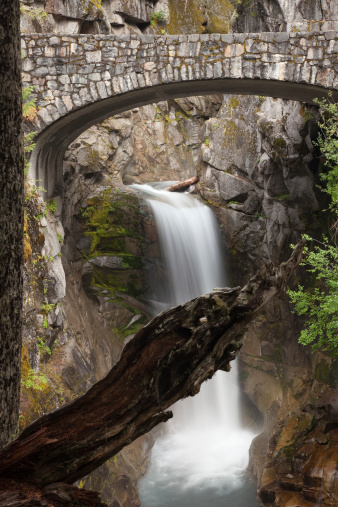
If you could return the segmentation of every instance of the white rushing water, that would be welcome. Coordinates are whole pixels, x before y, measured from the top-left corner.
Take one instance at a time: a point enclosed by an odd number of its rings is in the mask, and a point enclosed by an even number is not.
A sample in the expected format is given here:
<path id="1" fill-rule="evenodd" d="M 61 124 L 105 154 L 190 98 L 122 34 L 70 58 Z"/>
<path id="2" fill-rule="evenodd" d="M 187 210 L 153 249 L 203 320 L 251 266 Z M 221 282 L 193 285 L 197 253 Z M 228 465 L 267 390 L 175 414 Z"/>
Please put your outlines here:
<path id="1" fill-rule="evenodd" d="M 174 418 L 166 424 L 166 434 L 157 439 L 151 455 L 151 466 L 145 477 L 138 483 L 142 505 L 149 507 L 207 507 L 229 506 L 246 507 L 256 506 L 254 488 L 249 485 L 249 493 L 243 475 L 248 463 L 248 450 L 254 434 L 241 429 L 239 406 L 239 391 L 237 385 L 237 373 L 234 360 L 231 373 L 219 372 L 210 380 L 204 383 L 199 394 L 176 403 L 173 407 Z M 182 303 L 218 287 L 227 286 L 223 263 L 221 244 L 217 222 L 211 210 L 189 194 L 173 193 L 161 189 L 170 183 L 159 185 L 132 185 L 146 196 L 155 217 L 163 259 L 167 272 L 164 288 L 162 280 L 155 282 L 154 287 L 156 311 Z M 242 499 L 235 495 L 243 490 Z M 223 503 L 226 496 L 230 503 Z"/>

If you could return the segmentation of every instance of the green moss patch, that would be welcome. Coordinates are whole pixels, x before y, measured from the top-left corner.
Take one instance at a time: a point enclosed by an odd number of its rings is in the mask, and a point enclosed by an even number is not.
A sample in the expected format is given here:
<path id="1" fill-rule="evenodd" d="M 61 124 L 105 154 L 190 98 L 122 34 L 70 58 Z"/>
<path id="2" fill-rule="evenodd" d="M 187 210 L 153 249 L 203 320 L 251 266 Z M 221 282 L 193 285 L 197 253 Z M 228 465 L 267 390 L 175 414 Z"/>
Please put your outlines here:
<path id="1" fill-rule="evenodd" d="M 100 255 L 129 254 L 124 238 L 135 238 L 143 244 L 141 216 L 137 197 L 121 190 L 115 187 L 110 187 L 105 190 L 99 195 L 88 199 L 86 207 L 81 209 L 81 214 L 85 221 L 85 236 L 91 237 L 90 247 L 82 252 L 84 259 L 92 259 Z"/>
<path id="2" fill-rule="evenodd" d="M 315 376 L 316 380 L 332 387 L 337 387 L 338 383 L 338 359 L 334 359 L 331 363 L 323 358 L 318 364 L 315 371 Z"/>

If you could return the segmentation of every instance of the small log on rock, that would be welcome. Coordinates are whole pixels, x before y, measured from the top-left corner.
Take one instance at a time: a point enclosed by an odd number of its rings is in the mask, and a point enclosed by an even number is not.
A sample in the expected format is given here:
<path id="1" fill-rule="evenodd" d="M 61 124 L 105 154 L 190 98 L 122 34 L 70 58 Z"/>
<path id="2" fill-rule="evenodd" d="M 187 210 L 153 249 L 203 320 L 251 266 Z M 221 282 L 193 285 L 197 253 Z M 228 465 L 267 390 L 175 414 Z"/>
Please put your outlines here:
<path id="1" fill-rule="evenodd" d="M 188 189 L 191 185 L 196 184 L 199 180 L 200 179 L 196 176 L 190 178 L 176 183 L 165 189 L 171 192 L 182 192 Z"/>
<path id="2" fill-rule="evenodd" d="M 119 361 L 111 370 L 105 378 L 95 384 L 88 392 L 71 403 L 49 414 L 44 415 L 27 427 L 16 440 L 0 452 L 0 477 L 29 482 L 42 488 L 56 482 L 72 483 L 91 472 L 138 437 L 172 417 L 172 412 L 165 410 L 178 400 L 198 393 L 203 382 L 212 377 L 217 370 L 230 370 L 229 362 L 233 360 L 241 347 L 240 341 L 248 324 L 273 296 L 282 290 L 286 282 L 301 260 L 304 244 L 302 241 L 295 249 L 289 260 L 276 268 L 269 262 L 243 287 L 216 289 L 211 293 L 161 313 L 140 330 L 125 347 Z"/>

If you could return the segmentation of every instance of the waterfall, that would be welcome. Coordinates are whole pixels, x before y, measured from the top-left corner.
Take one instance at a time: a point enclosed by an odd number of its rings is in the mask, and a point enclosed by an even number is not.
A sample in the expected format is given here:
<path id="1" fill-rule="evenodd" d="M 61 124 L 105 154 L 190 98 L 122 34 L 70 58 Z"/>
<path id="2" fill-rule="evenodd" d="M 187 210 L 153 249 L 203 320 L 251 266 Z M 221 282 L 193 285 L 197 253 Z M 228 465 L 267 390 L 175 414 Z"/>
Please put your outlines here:
<path id="1" fill-rule="evenodd" d="M 180 401 L 173 406 L 174 418 L 166 424 L 166 433 L 157 439 L 151 455 L 151 466 L 146 476 L 138 483 L 142 505 L 149 507 L 186 507 L 225 506 L 223 497 L 228 496 L 231 505 L 241 506 L 241 500 L 232 496 L 236 490 L 245 490 L 242 477 L 248 463 L 248 450 L 254 434 L 240 428 L 239 397 L 236 368 L 234 360 L 231 373 L 217 372 L 212 379 L 204 383 L 198 395 Z M 167 273 L 165 280 L 153 281 L 154 305 L 155 312 L 183 303 L 215 288 L 227 285 L 217 221 L 211 210 L 189 194 L 173 193 L 163 190 L 169 183 L 131 186 L 146 196 L 155 218 L 163 260 Z M 245 497 L 243 506 L 247 507 L 246 503 L 250 496 L 251 506 L 257 505 L 251 490 L 250 495 Z"/>

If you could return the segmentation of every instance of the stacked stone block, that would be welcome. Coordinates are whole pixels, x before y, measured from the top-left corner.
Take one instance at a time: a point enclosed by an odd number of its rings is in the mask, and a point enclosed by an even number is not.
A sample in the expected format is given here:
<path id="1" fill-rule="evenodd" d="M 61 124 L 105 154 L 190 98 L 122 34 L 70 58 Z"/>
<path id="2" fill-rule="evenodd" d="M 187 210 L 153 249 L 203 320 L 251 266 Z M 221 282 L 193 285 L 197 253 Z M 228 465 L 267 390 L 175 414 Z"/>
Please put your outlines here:
<path id="1" fill-rule="evenodd" d="M 121 36 L 103 35 L 77 35 L 71 36 L 34 34 L 22 36 L 23 56 L 23 82 L 28 85 L 33 85 L 39 111 L 39 130 L 73 110 L 108 97 L 163 84 L 193 81 L 225 79 L 278 81 L 313 85 L 338 91 L 338 37 L 335 31 L 325 33 L 313 32 L 226 34 L 148 36 L 126 35 Z"/>

